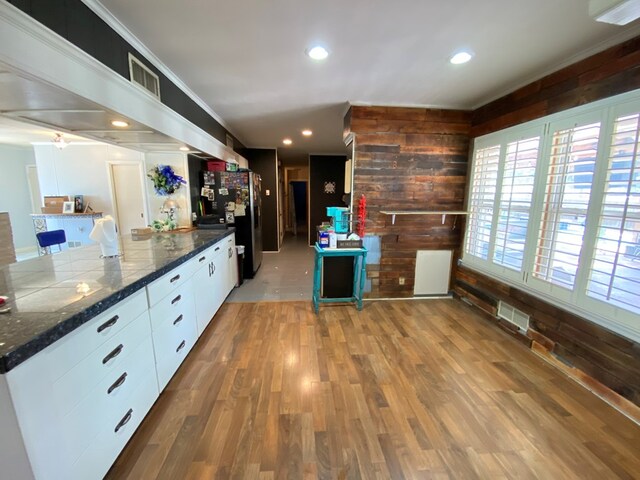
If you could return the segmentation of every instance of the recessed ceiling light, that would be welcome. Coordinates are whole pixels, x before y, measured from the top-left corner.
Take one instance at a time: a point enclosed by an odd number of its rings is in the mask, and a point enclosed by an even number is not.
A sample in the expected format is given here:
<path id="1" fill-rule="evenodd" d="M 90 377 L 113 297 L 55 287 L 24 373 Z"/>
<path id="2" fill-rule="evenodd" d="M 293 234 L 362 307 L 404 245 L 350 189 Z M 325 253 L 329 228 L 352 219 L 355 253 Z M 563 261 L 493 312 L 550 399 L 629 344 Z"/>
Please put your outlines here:
<path id="1" fill-rule="evenodd" d="M 322 60 L 327 58 L 329 54 L 329 53 L 324 47 L 320 46 L 314 46 L 306 51 L 307 55 L 311 58 L 315 60 Z"/>
<path id="2" fill-rule="evenodd" d="M 121 120 L 113 120 L 111 123 L 113 126 L 121 128 L 124 128 L 129 126 L 129 123 L 125 121 Z"/>
<path id="3" fill-rule="evenodd" d="M 306 130 L 302 130 L 302 135 L 308 137 L 312 135 L 313 134 L 312 130 L 308 129 L 304 129 Z"/>
<path id="4" fill-rule="evenodd" d="M 189 147 L 185 146 L 182 146 L 178 149 L 181 151 L 188 151 L 190 150 Z"/>
<path id="5" fill-rule="evenodd" d="M 466 63 L 472 59 L 473 57 L 472 53 L 463 50 L 456 53 L 450 58 L 450 63 L 455 64 L 462 64 Z"/>
<path id="6" fill-rule="evenodd" d="M 292 140 L 290 138 L 286 138 L 284 139 L 283 140 L 283 144 L 288 146 L 293 144 Z"/>

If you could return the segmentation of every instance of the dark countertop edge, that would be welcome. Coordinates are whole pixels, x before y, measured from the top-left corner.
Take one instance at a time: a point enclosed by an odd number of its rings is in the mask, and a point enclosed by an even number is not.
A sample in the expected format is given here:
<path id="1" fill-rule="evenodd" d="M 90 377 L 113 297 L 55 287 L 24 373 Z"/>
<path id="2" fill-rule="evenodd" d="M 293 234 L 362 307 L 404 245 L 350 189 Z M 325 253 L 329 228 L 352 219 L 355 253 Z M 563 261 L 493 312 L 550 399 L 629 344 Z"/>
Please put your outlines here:
<path id="1" fill-rule="evenodd" d="M 30 341 L 17 347 L 12 351 L 0 358 L 0 374 L 5 374 L 22 363 L 113 306 L 121 301 L 134 294 L 158 278 L 194 257 L 199 253 L 219 242 L 235 232 L 234 227 L 226 230 L 219 230 L 225 234 L 203 245 L 180 257 L 175 260 L 118 291 L 100 300 L 93 305 L 76 314 L 72 315 L 51 328 L 40 333 Z"/>

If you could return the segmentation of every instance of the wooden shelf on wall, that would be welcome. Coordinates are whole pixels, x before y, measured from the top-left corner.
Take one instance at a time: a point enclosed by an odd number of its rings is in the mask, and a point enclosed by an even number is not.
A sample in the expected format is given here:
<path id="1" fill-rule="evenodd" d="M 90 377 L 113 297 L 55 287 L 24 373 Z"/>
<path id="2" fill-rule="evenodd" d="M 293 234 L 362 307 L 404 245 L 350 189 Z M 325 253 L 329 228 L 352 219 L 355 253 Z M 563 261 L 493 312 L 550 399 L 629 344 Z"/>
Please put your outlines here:
<path id="1" fill-rule="evenodd" d="M 466 215 L 469 213 L 466 211 L 423 211 L 401 210 L 397 211 L 380 211 L 381 214 L 390 215 L 392 216 L 392 225 L 396 224 L 395 223 L 395 219 L 396 215 L 442 215 L 442 222 L 444 225 L 447 215 Z"/>

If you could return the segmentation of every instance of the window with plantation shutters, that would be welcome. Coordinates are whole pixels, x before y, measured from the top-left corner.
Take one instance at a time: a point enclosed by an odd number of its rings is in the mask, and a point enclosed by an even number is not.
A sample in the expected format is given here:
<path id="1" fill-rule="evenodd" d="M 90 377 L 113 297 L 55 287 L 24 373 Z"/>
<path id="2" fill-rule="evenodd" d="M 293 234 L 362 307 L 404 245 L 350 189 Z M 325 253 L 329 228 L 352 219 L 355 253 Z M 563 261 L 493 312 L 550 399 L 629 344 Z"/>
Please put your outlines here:
<path id="1" fill-rule="evenodd" d="M 534 268 L 532 274 L 538 279 L 572 290 L 574 286 L 583 243 L 587 213 L 595 169 L 600 127 L 600 122 L 554 131 L 551 140 L 551 148 L 538 240 L 536 248 Z"/>
<path id="2" fill-rule="evenodd" d="M 594 254 L 589 273 L 587 288 L 587 295 L 591 297 L 640 314 L 640 126 L 640 113 L 618 117 L 615 121 L 609 150 L 602 208 L 599 218 Z"/>
<path id="3" fill-rule="evenodd" d="M 517 271 L 521 269 L 524 255 L 533 191 L 540 141 L 540 136 L 508 143 L 506 147 L 504 165 L 502 174 L 493 260 L 497 264 Z"/>
<path id="4" fill-rule="evenodd" d="M 467 203 L 468 214 L 461 261 L 465 266 L 603 326 L 640 343 L 640 90 L 631 92 L 564 111 L 474 139 Z"/>
<path id="5" fill-rule="evenodd" d="M 494 208 L 497 186 L 498 170 L 500 155 L 500 145 L 477 149 L 474 159 L 474 170 L 470 186 L 468 231 L 465 252 L 476 257 L 483 259 L 488 258 L 494 212 Z"/>

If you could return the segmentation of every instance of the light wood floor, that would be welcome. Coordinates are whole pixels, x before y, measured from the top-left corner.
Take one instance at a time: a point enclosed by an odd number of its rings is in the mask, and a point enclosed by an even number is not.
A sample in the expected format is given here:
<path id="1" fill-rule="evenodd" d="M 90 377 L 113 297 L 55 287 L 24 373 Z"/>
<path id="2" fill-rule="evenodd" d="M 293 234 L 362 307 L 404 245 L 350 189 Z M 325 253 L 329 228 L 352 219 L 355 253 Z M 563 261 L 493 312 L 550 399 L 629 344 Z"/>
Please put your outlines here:
<path id="1" fill-rule="evenodd" d="M 640 428 L 539 358 L 522 345 L 454 299 L 404 302 L 367 302 L 362 313 L 351 306 L 322 306 L 318 317 L 312 313 L 310 302 L 286 303 L 225 304 L 106 477 L 112 479 L 196 479 L 233 478 L 278 479 L 327 478 L 401 479 L 405 478 L 498 479 L 502 478 L 581 479 L 640 478 Z"/>

